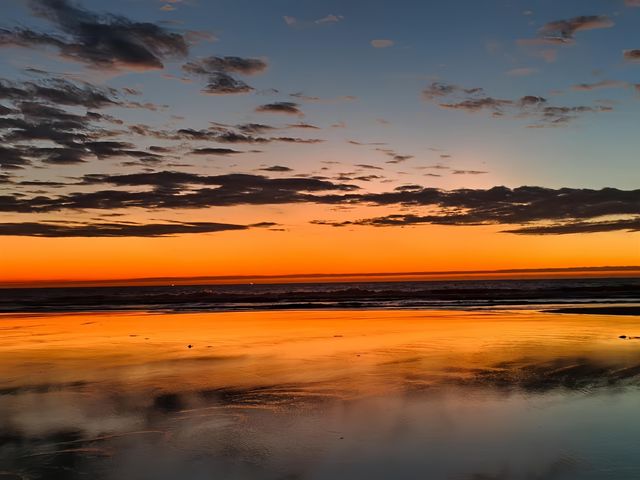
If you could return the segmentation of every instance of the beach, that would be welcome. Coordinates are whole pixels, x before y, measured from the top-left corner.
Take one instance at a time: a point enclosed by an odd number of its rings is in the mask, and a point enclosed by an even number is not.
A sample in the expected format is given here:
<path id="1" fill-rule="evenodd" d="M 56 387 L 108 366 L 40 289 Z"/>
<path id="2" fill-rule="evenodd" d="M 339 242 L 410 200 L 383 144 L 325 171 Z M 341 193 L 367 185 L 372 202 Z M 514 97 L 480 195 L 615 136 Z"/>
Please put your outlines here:
<path id="1" fill-rule="evenodd" d="M 0 315 L 0 478 L 100 478 L 153 479 L 186 478 L 273 479 L 385 478 L 484 479 L 628 479 L 640 477 L 640 461 L 636 455 L 640 430 L 637 408 L 640 394 L 640 325 L 636 316 L 588 315 L 512 309 L 508 310 L 354 310 L 199 313 L 122 312 Z"/>

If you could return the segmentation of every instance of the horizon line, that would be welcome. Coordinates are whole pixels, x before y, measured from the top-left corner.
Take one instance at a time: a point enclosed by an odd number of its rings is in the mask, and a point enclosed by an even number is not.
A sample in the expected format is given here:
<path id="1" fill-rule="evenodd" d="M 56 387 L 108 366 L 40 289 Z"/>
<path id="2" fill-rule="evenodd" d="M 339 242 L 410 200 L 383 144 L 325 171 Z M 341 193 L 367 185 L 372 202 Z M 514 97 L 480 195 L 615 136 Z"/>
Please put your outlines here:
<path id="1" fill-rule="evenodd" d="M 325 282 L 364 279 L 380 279 L 395 278 L 399 280 L 417 280 L 421 277 L 444 280 L 448 279 L 469 280 L 475 279 L 510 278 L 516 280 L 520 274 L 526 278 L 544 278 L 565 277 L 573 277 L 579 274 L 590 277 L 605 273 L 618 277 L 633 276 L 626 274 L 633 273 L 640 275 L 640 266 L 616 266 L 526 268 L 463 270 L 395 272 L 335 273 L 302 273 L 259 275 L 234 275 L 146 277 L 103 279 L 85 279 L 79 280 L 65 279 L 0 281 L 0 288 L 38 288 L 112 286 L 154 286 L 167 284 L 172 285 L 196 285 L 208 282 L 212 284 L 259 283 L 270 283 L 269 280 L 279 280 L 283 283 L 307 283 L 302 280 Z"/>

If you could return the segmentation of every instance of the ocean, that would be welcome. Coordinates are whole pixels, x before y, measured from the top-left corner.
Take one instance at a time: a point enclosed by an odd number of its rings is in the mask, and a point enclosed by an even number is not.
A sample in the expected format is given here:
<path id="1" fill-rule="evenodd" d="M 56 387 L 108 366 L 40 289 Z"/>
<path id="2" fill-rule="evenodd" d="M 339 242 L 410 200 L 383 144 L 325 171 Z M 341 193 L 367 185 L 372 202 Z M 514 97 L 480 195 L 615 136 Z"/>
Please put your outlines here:
<path id="1" fill-rule="evenodd" d="M 489 307 L 544 307 L 552 305 L 629 304 L 640 302 L 640 278 L 591 278 L 587 279 L 430 281 L 268 284 L 205 285 L 49 288 L 20 288 L 0 289 L 0 312 L 57 312 L 132 310 L 185 312 L 320 309 L 458 309 Z"/>

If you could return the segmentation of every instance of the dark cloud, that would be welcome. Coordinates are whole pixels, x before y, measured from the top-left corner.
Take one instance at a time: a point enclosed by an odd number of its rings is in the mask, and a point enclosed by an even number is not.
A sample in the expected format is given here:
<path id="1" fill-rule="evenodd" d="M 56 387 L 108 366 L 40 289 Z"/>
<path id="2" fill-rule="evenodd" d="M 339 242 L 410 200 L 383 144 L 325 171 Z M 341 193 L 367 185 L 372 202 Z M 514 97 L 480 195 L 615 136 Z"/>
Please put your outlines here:
<path id="1" fill-rule="evenodd" d="M 612 230 L 631 230 L 640 217 L 640 190 L 626 191 L 610 188 L 599 190 L 562 188 L 557 190 L 538 187 L 521 187 L 513 189 L 498 186 L 487 190 L 464 189 L 447 191 L 410 185 L 399 187 L 393 192 L 357 195 L 358 201 L 379 205 L 428 206 L 433 211 L 426 215 L 412 214 L 397 214 L 344 222 L 320 222 L 336 226 L 362 225 L 375 226 L 404 226 L 429 224 L 454 225 L 525 225 L 520 229 L 508 231 L 511 233 L 533 234 L 550 233 L 573 233 Z M 597 220 L 607 216 L 630 217 L 613 221 L 607 220 Z M 563 224 L 549 226 L 539 222 L 551 222 Z M 598 221 L 587 222 L 594 219 Z"/>
<path id="2" fill-rule="evenodd" d="M 471 112 L 477 112 L 483 110 L 488 110 L 496 114 L 502 114 L 503 107 L 512 105 L 514 101 L 494 98 L 486 95 L 484 89 L 478 87 L 470 88 L 465 88 L 454 84 L 450 84 L 442 82 L 433 82 L 422 91 L 422 95 L 425 100 L 437 102 L 441 108 L 460 110 Z"/>
<path id="3" fill-rule="evenodd" d="M 208 147 L 206 148 L 200 148 L 192 150 L 191 153 L 197 155 L 221 155 L 238 154 L 243 152 L 226 148 L 214 148 Z"/>
<path id="4" fill-rule="evenodd" d="M 590 233 L 617 231 L 623 231 L 636 232 L 640 231 L 640 217 L 635 217 L 637 218 L 609 221 L 589 222 L 571 222 L 548 225 L 539 225 L 519 228 L 503 231 L 506 233 L 536 235 Z"/>
<path id="5" fill-rule="evenodd" d="M 242 124 L 236 126 L 237 129 L 243 133 L 248 134 L 262 134 L 272 130 L 276 130 L 276 127 L 264 124 L 252 123 Z"/>
<path id="6" fill-rule="evenodd" d="M 249 58 L 244 58 L 232 56 L 220 57 L 212 56 L 206 58 L 189 62 L 182 67 L 185 72 L 196 75 L 208 75 L 221 72 L 228 73 L 233 73 L 245 75 L 254 75 L 264 72 L 267 68 L 267 64 L 263 59 Z"/>
<path id="7" fill-rule="evenodd" d="M 469 113 L 474 113 L 485 111 L 496 117 L 508 116 L 520 119 L 529 119 L 535 122 L 528 126 L 536 128 L 558 126 L 564 125 L 584 114 L 612 111 L 612 107 L 599 105 L 593 106 L 557 106 L 549 105 L 547 99 L 541 96 L 529 95 L 522 96 L 518 99 L 501 99 L 488 96 L 482 88 L 465 88 L 440 82 L 434 82 L 423 91 L 423 97 L 429 101 L 436 101 L 441 108 L 463 111 Z"/>
<path id="8" fill-rule="evenodd" d="M 0 169 L 7 169 L 12 170 L 21 169 L 30 164 L 31 160 L 28 156 L 28 152 L 24 149 L 0 145 Z"/>
<path id="9" fill-rule="evenodd" d="M 53 35 L 40 33 L 26 28 L 0 29 L 0 46 L 12 46 L 35 47 L 48 46 L 58 50 L 59 54 L 64 58 L 85 63 L 95 68 L 106 69 L 126 68 L 131 69 L 163 69 L 163 61 L 168 58 L 183 57 L 188 54 L 189 46 L 185 36 L 170 31 L 153 23 L 132 21 L 122 16 L 109 14 L 100 15 L 82 8 L 66 0 L 30 0 L 29 4 L 34 14 L 51 22 L 60 31 Z"/>
<path id="10" fill-rule="evenodd" d="M 272 226 L 277 224 L 266 222 L 256 225 L 240 225 L 208 222 L 170 223 L 155 223 L 149 224 L 127 223 L 71 223 L 24 222 L 20 223 L 0 223 L 0 236 L 64 237 L 162 237 L 186 234 L 193 234 L 210 233 L 235 230 L 244 230 L 257 226 Z"/>
<path id="11" fill-rule="evenodd" d="M 227 125 L 217 124 L 207 129 L 194 129 L 190 128 L 180 129 L 176 131 L 158 130 L 145 125 L 138 124 L 129 127 L 130 131 L 138 135 L 165 140 L 182 140 L 207 141 L 230 144 L 266 144 L 275 142 L 309 144 L 315 144 L 323 142 L 325 140 L 315 138 L 307 139 L 296 137 L 287 137 L 283 136 L 273 137 L 262 137 L 252 134 L 255 132 L 265 132 L 271 130 L 276 130 L 276 127 L 260 124 L 244 124 L 233 127 L 228 127 Z"/>
<path id="12" fill-rule="evenodd" d="M 385 148 L 376 148 L 376 150 L 381 152 L 390 157 L 392 159 L 385 162 L 391 164 L 396 164 L 400 163 L 415 157 L 411 155 L 400 154 L 395 151 L 391 149 Z"/>
<path id="13" fill-rule="evenodd" d="M 55 196 L 38 195 L 27 198 L 17 194 L 0 196 L 0 211 L 25 213 L 91 209 L 110 210 L 138 207 L 152 209 L 176 209 L 205 208 L 211 206 L 256 205 L 317 202 L 322 203 L 339 203 L 346 200 L 337 194 L 359 190 L 358 186 L 314 178 L 271 178 L 260 175 L 240 174 L 232 174 L 213 176 L 201 175 L 184 172 L 162 171 L 120 175 L 87 175 L 81 179 L 81 184 L 86 185 L 110 184 L 119 187 L 151 187 L 151 190 L 100 190 L 88 192 L 76 192 Z M 192 185 L 198 185 L 203 188 L 193 189 Z"/>
<path id="14" fill-rule="evenodd" d="M 293 169 L 283 166 L 276 165 L 268 167 L 258 169 L 262 171 L 273 172 L 291 172 L 294 170 Z"/>
<path id="15" fill-rule="evenodd" d="M 231 174 L 211 176 L 177 171 L 160 171 L 162 172 L 128 174 L 120 175 L 103 175 L 97 174 L 83 176 L 82 181 L 86 184 L 109 184 L 121 186 L 153 186 L 162 187 L 176 185 L 196 184 L 205 185 L 218 185 L 227 189 L 236 188 L 240 191 L 250 192 L 257 189 L 266 188 L 306 191 L 327 191 L 332 190 L 349 191 L 357 189 L 357 187 L 343 184 L 333 184 L 329 182 L 312 179 L 283 178 L 273 179 L 261 175 L 239 174 Z"/>
<path id="16" fill-rule="evenodd" d="M 192 61 L 185 64 L 182 68 L 188 74 L 207 78 L 207 83 L 202 92 L 206 94 L 220 95 L 231 94 L 241 94 L 250 92 L 255 89 L 243 81 L 235 78 L 230 74 L 253 75 L 263 72 L 267 67 L 267 63 L 261 59 L 236 57 L 232 56 L 220 57 L 212 56 L 206 58 Z"/>
<path id="17" fill-rule="evenodd" d="M 388 144 L 385 142 L 361 142 L 353 140 L 349 140 L 346 142 L 353 145 L 362 146 L 383 146 Z"/>
<path id="18" fill-rule="evenodd" d="M 564 40 L 572 40 L 576 32 L 587 30 L 607 28 L 614 26 L 614 22 L 606 16 L 600 15 L 592 15 L 588 16 L 580 16 L 564 20 L 553 21 L 544 25 L 539 29 L 539 33 L 545 38 L 556 38 Z"/>
<path id="19" fill-rule="evenodd" d="M 384 168 L 376 166 L 367 164 L 357 164 L 354 166 L 362 168 L 367 169 L 384 170 L 382 169 Z"/>
<path id="20" fill-rule="evenodd" d="M 613 110 L 612 107 L 606 106 L 597 106 L 593 107 L 587 106 L 565 107 L 557 107 L 549 106 L 544 108 L 536 114 L 543 123 L 536 126 L 553 125 L 560 125 L 565 124 L 576 118 L 580 115 L 586 113 L 590 113 L 605 112 Z"/>
<path id="21" fill-rule="evenodd" d="M 526 234 L 585 232 L 632 229 L 640 216 L 640 190 L 625 191 L 612 188 L 598 190 L 565 188 L 555 189 L 533 187 L 444 190 L 416 185 L 403 185 L 392 191 L 377 193 L 361 192 L 357 186 L 314 177 L 271 178 L 259 175 L 237 174 L 210 176 L 184 172 L 165 171 L 120 175 L 86 175 L 80 182 L 86 185 L 110 184 L 119 187 L 135 187 L 131 190 L 101 190 L 90 192 L 77 192 L 54 196 L 37 195 L 30 197 L 14 195 L 0 196 L 0 211 L 25 213 L 91 209 L 112 210 L 137 207 L 151 209 L 184 209 L 217 206 L 310 203 L 333 205 L 370 205 L 427 208 L 428 214 L 405 213 L 345 222 L 328 223 L 334 225 L 404 226 L 429 224 L 450 225 L 518 225 L 522 227 L 508 232 Z M 345 175 L 346 180 L 371 181 L 374 177 Z M 149 186 L 151 190 L 139 190 Z"/>
<path id="22" fill-rule="evenodd" d="M 535 106 L 540 106 L 548 101 L 543 97 L 537 96 L 527 95 L 522 97 L 521 97 L 519 101 L 519 105 L 524 108 L 524 107 Z"/>
<path id="23" fill-rule="evenodd" d="M 173 148 L 160 146 L 157 146 L 153 145 L 155 146 L 150 146 L 149 149 L 151 152 L 158 153 L 169 153 L 173 152 Z"/>
<path id="24" fill-rule="evenodd" d="M 457 85 L 441 82 L 433 82 L 422 91 L 423 99 L 431 101 L 443 97 L 448 97 L 452 95 L 462 93 L 468 95 L 484 94 L 483 88 L 464 88 Z"/>
<path id="25" fill-rule="evenodd" d="M 104 159 L 114 157 L 132 157 L 148 162 L 160 160 L 161 156 L 154 152 L 142 152 L 129 142 L 117 141 L 110 139 L 123 133 L 106 127 L 105 124 L 122 125 L 123 121 L 105 113 L 89 110 L 79 113 L 83 109 L 101 109 L 111 107 L 148 108 L 144 105 L 122 98 L 122 92 L 116 89 L 99 87 L 86 83 L 79 83 L 57 78 L 46 78 L 38 81 L 14 82 L 0 79 L 0 98 L 10 102 L 12 106 L 0 110 L 0 139 L 4 144 L 0 162 L 0 167 L 7 169 L 23 168 L 37 161 L 43 164 L 75 164 L 84 162 L 92 158 Z"/>
<path id="26" fill-rule="evenodd" d="M 259 113 L 275 113 L 293 115 L 303 116 L 302 112 L 299 108 L 298 104 L 293 102 L 277 102 L 273 103 L 262 105 L 256 108 L 255 111 Z"/>
<path id="27" fill-rule="evenodd" d="M 469 112 L 476 112 L 485 109 L 492 111 L 495 114 L 501 114 L 503 107 L 513 105 L 511 100 L 498 99 L 490 97 L 484 97 L 482 98 L 473 98 L 454 103 L 440 103 L 441 108 L 463 110 Z"/>
<path id="28" fill-rule="evenodd" d="M 488 173 L 487 171 L 471 170 L 452 170 L 451 174 L 458 175 L 479 175 Z"/>
<path id="29" fill-rule="evenodd" d="M 303 139 L 296 137 L 272 137 L 267 140 L 272 141 L 290 143 L 311 144 L 315 144 L 325 142 L 321 139 Z"/>
<path id="30" fill-rule="evenodd" d="M 574 38 L 576 32 L 597 29 L 608 28 L 614 26 L 614 22 L 609 17 L 601 15 L 591 15 L 587 16 L 580 16 L 568 19 L 549 22 L 545 24 L 539 29 L 537 38 L 521 39 L 517 42 L 522 45 L 543 46 L 555 46 L 570 45 L 576 42 Z"/>
<path id="31" fill-rule="evenodd" d="M 11 114 L 16 113 L 16 111 L 10 108 L 0 104 L 0 116 L 5 116 Z"/>
<path id="32" fill-rule="evenodd" d="M 640 49 L 632 49 L 630 50 L 625 50 L 623 53 L 624 59 L 628 61 L 640 61 Z"/>
<path id="33" fill-rule="evenodd" d="M 118 99 L 118 93 L 117 89 L 96 87 L 87 83 L 77 84 L 63 79 L 53 78 L 51 79 L 44 79 L 38 82 L 12 82 L 2 79 L 0 81 L 0 99 L 5 99 L 13 101 L 27 101 L 40 100 L 60 105 L 71 106 L 82 106 L 97 109 L 116 105 L 123 106 L 122 100 Z"/>
<path id="34" fill-rule="evenodd" d="M 226 73 L 218 72 L 208 76 L 207 84 L 202 90 L 203 93 L 213 95 L 243 94 L 248 93 L 254 90 L 253 88 L 241 80 L 236 79 Z"/>
<path id="35" fill-rule="evenodd" d="M 507 233 L 525 235 L 556 235 L 624 231 L 635 232 L 640 231 L 640 217 L 637 218 L 606 222 L 570 222 L 548 225 L 539 225 L 503 230 L 502 233 Z M 352 221 L 336 222 L 312 221 L 313 224 L 332 226 L 336 227 L 357 226 L 392 227 L 402 227 L 426 225 L 473 226 L 491 224 L 486 222 L 465 222 L 464 219 L 453 216 L 448 217 L 437 215 L 429 215 L 423 216 L 407 214 L 395 214 L 386 216 Z"/>
<path id="36" fill-rule="evenodd" d="M 290 128 L 311 129 L 315 130 L 319 130 L 321 128 L 314 125 L 306 123 L 301 122 L 299 123 L 293 124 L 289 124 L 285 127 Z"/>
<path id="37" fill-rule="evenodd" d="M 362 181 L 366 182 L 383 179 L 384 177 L 377 175 L 363 175 L 359 176 L 355 176 L 351 179 L 357 181 Z"/>

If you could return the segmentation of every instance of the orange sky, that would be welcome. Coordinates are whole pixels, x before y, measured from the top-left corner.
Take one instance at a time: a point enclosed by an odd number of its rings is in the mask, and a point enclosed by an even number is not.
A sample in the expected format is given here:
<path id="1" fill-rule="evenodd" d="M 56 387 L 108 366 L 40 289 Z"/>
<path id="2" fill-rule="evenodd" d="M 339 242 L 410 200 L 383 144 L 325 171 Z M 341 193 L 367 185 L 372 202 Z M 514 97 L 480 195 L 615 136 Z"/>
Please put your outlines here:
<path id="1" fill-rule="evenodd" d="M 433 226 L 398 228 L 355 227 L 341 228 L 308 225 L 291 228 L 283 232 L 263 229 L 161 238 L 62 238 L 3 237 L 0 241 L 3 253 L 0 263 L 0 281 L 5 283 L 50 280 L 77 280 L 234 275 L 275 275 L 309 273 L 398 272 L 576 267 L 637 265 L 640 258 L 639 235 L 619 232 L 578 235 L 523 236 L 497 233 L 501 227 L 467 227 Z"/>

